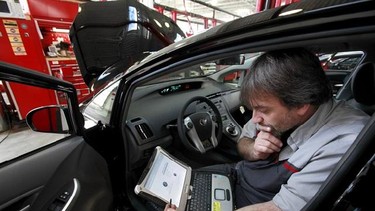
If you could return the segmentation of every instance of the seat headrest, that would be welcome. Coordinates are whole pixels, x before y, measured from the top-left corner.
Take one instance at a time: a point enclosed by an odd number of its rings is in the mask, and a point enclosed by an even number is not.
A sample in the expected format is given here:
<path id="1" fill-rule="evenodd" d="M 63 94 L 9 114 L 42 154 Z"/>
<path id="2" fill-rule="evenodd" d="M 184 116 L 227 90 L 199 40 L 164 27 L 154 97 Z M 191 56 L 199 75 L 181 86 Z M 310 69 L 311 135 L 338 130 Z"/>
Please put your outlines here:
<path id="1" fill-rule="evenodd" d="M 375 64 L 371 63 L 372 62 L 368 62 L 360 65 L 357 69 L 353 76 L 353 78 L 351 84 L 352 93 L 355 100 L 359 103 L 366 105 L 374 105 L 375 103 Z"/>

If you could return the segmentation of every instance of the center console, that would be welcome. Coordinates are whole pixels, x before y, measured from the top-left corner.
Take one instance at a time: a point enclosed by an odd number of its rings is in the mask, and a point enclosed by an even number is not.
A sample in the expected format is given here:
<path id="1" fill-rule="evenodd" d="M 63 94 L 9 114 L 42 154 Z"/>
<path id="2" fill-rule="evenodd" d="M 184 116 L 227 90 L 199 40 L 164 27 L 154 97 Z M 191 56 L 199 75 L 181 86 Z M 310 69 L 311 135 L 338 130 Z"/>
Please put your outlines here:
<path id="1" fill-rule="evenodd" d="M 220 113 L 223 125 L 223 134 L 230 139 L 235 142 L 237 142 L 241 134 L 241 128 L 234 119 L 230 113 L 223 98 L 220 96 L 215 96 L 214 98 L 210 98 L 210 99 L 215 105 L 219 111 Z M 210 108 L 203 103 L 196 105 L 199 107 L 196 109 L 203 111 L 207 111 L 211 113 L 213 113 Z"/>

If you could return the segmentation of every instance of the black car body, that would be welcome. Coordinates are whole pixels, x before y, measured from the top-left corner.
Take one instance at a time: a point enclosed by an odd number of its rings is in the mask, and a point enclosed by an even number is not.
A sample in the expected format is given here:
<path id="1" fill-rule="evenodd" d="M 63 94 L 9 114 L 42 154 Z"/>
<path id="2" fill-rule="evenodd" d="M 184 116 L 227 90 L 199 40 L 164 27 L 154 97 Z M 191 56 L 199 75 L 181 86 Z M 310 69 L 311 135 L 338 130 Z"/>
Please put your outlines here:
<path id="1" fill-rule="evenodd" d="M 243 75 L 252 69 L 240 67 L 242 55 L 249 53 L 261 53 L 269 50 L 296 47 L 304 47 L 318 54 L 345 51 L 366 51 L 361 63 L 371 62 L 375 60 L 375 1 L 303 1 L 276 8 L 220 25 L 201 34 L 181 40 L 145 57 L 140 55 L 137 62 L 118 66 L 118 58 L 106 63 L 101 68 L 85 69 L 91 78 L 87 77 L 85 81 L 90 82 L 109 70 L 119 73 L 89 102 L 80 110 L 76 98 L 76 93 L 72 85 L 51 77 L 41 75 L 9 65 L 1 63 L 0 79 L 51 89 L 66 93 L 69 101 L 64 109 L 48 108 L 67 118 L 66 126 L 59 125 L 55 131 L 69 133 L 63 139 L 3 163 L 0 170 L 0 209 L 10 210 L 26 208 L 32 210 L 45 210 L 62 207 L 68 210 L 146 210 L 150 208 L 144 199 L 134 194 L 134 189 L 155 147 L 160 145 L 178 158 L 195 168 L 220 163 L 234 162 L 241 160 L 236 151 L 236 140 L 241 132 L 241 128 L 251 117 L 251 113 L 239 99 L 239 89 Z M 374 189 L 373 175 L 374 171 L 373 157 L 374 153 L 374 127 L 373 118 L 361 133 L 353 146 L 338 164 L 314 198 L 307 203 L 303 210 L 365 210 L 374 207 L 369 199 Z M 182 122 L 179 117 L 184 115 L 181 110 L 195 96 L 205 97 L 215 104 L 221 120 L 216 132 L 222 136 L 217 146 L 212 145 L 202 150 L 189 144 L 185 134 L 180 132 Z M 359 91 L 351 89 L 356 77 L 354 71 L 339 77 L 332 76 L 335 80 L 340 79 L 343 86 L 335 98 L 354 102 L 352 106 L 365 105 L 371 115 L 375 97 L 374 81 L 365 76 L 359 79 L 365 84 Z M 186 113 L 216 110 L 201 104 L 186 108 Z M 234 83 L 221 80 L 226 77 L 220 71 L 226 69 L 228 73 L 239 72 L 239 76 Z M 30 115 L 29 124 L 37 131 L 36 119 Z M 239 65 L 238 69 L 232 68 L 222 68 L 222 65 Z M 84 69 L 87 65 L 83 58 L 79 66 Z M 84 128 L 84 122 L 89 120 L 92 124 Z M 79 41 L 73 39 L 76 47 L 80 48 Z"/>

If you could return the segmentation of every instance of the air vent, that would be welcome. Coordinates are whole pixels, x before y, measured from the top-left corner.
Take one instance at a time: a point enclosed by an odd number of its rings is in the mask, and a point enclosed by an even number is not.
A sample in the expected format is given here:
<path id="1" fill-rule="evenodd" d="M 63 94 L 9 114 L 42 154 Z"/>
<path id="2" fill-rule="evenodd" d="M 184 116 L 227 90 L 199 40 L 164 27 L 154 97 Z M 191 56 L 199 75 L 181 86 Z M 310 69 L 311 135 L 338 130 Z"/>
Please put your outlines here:
<path id="1" fill-rule="evenodd" d="M 149 127 L 146 123 L 141 123 L 143 124 L 136 125 L 135 127 L 138 133 L 143 140 L 144 140 L 153 136 L 153 134 Z"/>

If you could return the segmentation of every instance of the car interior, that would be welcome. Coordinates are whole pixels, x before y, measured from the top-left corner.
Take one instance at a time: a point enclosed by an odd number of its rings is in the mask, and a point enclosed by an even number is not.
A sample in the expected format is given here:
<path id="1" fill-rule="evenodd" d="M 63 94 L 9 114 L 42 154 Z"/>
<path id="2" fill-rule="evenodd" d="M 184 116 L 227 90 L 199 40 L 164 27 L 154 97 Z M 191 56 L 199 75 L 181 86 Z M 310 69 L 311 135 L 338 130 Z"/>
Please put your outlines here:
<path id="1" fill-rule="evenodd" d="M 131 195 L 132 187 L 138 180 L 146 164 L 151 153 L 156 145 L 165 147 L 171 154 L 195 168 L 213 164 L 235 162 L 241 159 L 236 153 L 235 141 L 224 129 L 222 139 L 217 147 L 203 154 L 186 149 L 175 126 L 179 113 L 185 102 L 195 96 L 205 96 L 217 105 L 219 110 L 224 107 L 224 116 L 229 116 L 235 127 L 240 129 L 243 124 L 251 118 L 251 112 L 239 99 L 239 89 L 232 86 L 228 87 L 227 84 L 200 77 L 187 79 L 160 83 L 146 87 L 143 94 L 139 98 L 137 90 L 142 87 L 142 81 L 134 90 L 128 113 L 127 126 L 124 133 L 129 135 L 127 140 L 130 156 L 133 162 L 132 177 L 128 190 Z M 372 91 L 374 86 L 374 75 L 369 70 L 375 57 L 373 33 L 363 33 L 359 36 L 344 33 L 340 35 L 337 34 L 333 37 L 318 35 L 314 38 L 302 35 L 298 36 L 298 41 L 292 41 L 290 37 L 284 37 L 275 44 L 271 40 L 259 47 L 255 43 L 244 44 L 238 53 L 243 54 L 264 52 L 268 50 L 289 47 L 305 47 L 319 55 L 323 53 L 333 54 L 337 52 L 360 51 L 364 52 L 361 58 L 355 61 L 359 62 L 350 70 L 326 69 L 327 76 L 332 83 L 335 99 L 347 101 L 372 116 L 373 110 L 364 109 L 373 105 L 374 96 Z M 328 184 L 332 185 L 337 181 L 345 180 L 347 186 L 340 183 L 341 187 L 348 187 L 350 178 L 352 179 L 369 160 L 373 148 L 369 147 L 363 150 L 369 150 L 369 154 L 364 155 L 362 162 L 354 169 L 344 161 L 331 175 Z M 135 125 L 143 125 L 151 131 L 151 141 L 140 144 Z M 167 93 L 161 96 L 159 91 L 181 85 L 192 80 L 200 85 L 190 84 L 193 89 Z M 333 189 L 330 193 L 337 200 L 345 190 Z M 319 194 L 307 206 L 306 210 L 317 210 L 308 207 L 312 204 L 318 206 Z M 182 64 L 179 68 L 169 68 L 168 72 L 171 74 L 185 68 Z M 339 170 L 354 173 L 345 178 Z M 242 69 L 243 74 L 238 74 L 241 78 L 251 66 L 248 66 Z M 157 133 L 164 134 L 161 139 L 152 139 Z M 353 159 L 354 155 L 347 155 L 343 160 Z M 352 151 L 356 151 L 360 145 L 354 144 Z M 322 192 L 332 187 L 323 185 Z M 212 60 L 217 60 L 220 55 L 217 54 Z M 196 113 L 202 107 L 198 103 Z M 344 206 L 359 206 L 348 203 Z M 200 62 L 199 60 L 194 63 L 188 65 L 195 65 Z M 364 129 L 364 134 L 368 130 L 369 126 Z M 202 60 L 209 63 L 209 55 L 206 60 Z M 361 142 L 362 134 L 357 141 Z M 172 105 L 166 102 L 174 102 Z M 223 119 L 223 125 L 227 124 Z M 143 83 L 147 84 L 148 80 Z M 221 114 L 223 118 L 223 110 Z"/>
<path id="2" fill-rule="evenodd" d="M 126 134 L 131 134 L 128 139 L 131 167 L 132 183 L 128 191 L 131 195 L 131 188 L 139 179 L 155 146 L 162 146 L 178 159 L 183 161 L 195 169 L 209 165 L 235 162 L 241 160 L 236 151 L 236 139 L 241 132 L 241 128 L 251 117 L 251 112 L 240 99 L 239 89 L 240 85 L 232 86 L 223 81 L 219 82 L 208 78 L 197 77 L 166 81 L 138 86 L 134 91 L 129 109 L 127 120 Z M 367 61 L 372 61 L 371 48 L 369 53 L 358 61 L 354 68 L 347 71 L 325 70 L 333 88 L 333 97 L 339 100 L 345 100 L 353 106 L 364 111 L 372 116 L 373 110 L 373 89 L 374 81 L 373 63 Z M 221 117 L 223 128 L 221 140 L 218 146 L 210 148 L 202 153 L 187 146 L 182 139 L 187 138 L 182 136 L 178 126 L 185 124 L 175 117 L 181 115 L 181 110 L 187 111 L 186 104 L 190 104 L 194 96 L 204 96 L 214 103 L 221 114 L 217 115 L 209 105 L 203 102 L 196 102 L 187 115 L 207 111 Z M 317 54 L 323 50 L 328 52 L 330 48 L 314 45 L 307 47 Z M 343 173 L 334 173 L 328 184 L 331 185 L 340 180 Z M 235 69 L 241 73 L 236 81 L 241 81 L 241 79 L 251 67 Z M 340 167 L 338 171 L 346 167 L 345 161 Z M 319 197 L 311 202 L 315 205 Z M 347 159 L 354 159 L 349 154 Z M 341 194 L 336 194 L 336 200 Z M 232 131 L 237 131 L 235 136 Z M 186 72 L 187 68 L 180 72 Z M 178 88 L 186 86 L 190 88 Z M 351 50 L 346 48 L 341 50 Z M 169 102 L 174 102 L 172 106 Z M 356 145 L 352 148 L 360 147 Z M 306 210 L 315 210 L 309 208 Z M 144 200 L 137 198 L 136 200 Z"/>

